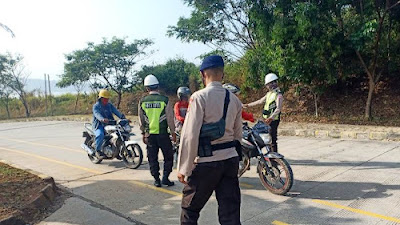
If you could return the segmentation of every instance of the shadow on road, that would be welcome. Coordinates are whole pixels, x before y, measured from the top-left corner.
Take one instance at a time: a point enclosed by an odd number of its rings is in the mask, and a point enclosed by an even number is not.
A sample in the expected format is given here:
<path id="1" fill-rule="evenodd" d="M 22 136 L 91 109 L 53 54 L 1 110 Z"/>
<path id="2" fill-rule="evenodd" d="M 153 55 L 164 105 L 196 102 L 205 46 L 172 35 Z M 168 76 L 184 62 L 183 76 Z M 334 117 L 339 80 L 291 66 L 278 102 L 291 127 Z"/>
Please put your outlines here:
<path id="1" fill-rule="evenodd" d="M 182 185 L 178 184 L 173 187 L 164 187 L 159 189 L 168 190 L 178 194 L 173 194 L 152 189 L 145 186 L 135 184 L 133 180 L 121 180 L 117 178 L 110 180 L 100 180 L 87 179 L 78 181 L 69 189 L 75 194 L 98 204 L 96 207 L 139 221 L 145 224 L 179 224 L 181 196 L 177 195 L 182 191 Z M 313 224 L 320 224 L 328 218 L 330 211 L 311 204 L 304 204 L 304 198 L 339 199 L 351 199 L 356 198 L 356 194 L 342 198 L 339 191 L 337 195 L 328 196 L 329 192 L 324 195 L 314 196 L 307 193 L 301 193 L 298 197 L 294 198 L 291 196 L 273 196 L 259 184 L 250 189 L 248 188 L 242 188 L 242 199 L 241 212 L 242 224 L 270 224 L 275 220 L 283 221 L 288 223 Z M 205 207 L 201 214 L 199 224 L 217 224 L 217 206 L 215 198 L 213 196 Z M 356 219 L 342 218 L 330 215 L 329 216 L 337 224 L 352 224 L 358 221 Z M 245 178 L 244 180 L 250 183 L 259 183 L 258 178 Z M 147 185 L 152 185 L 153 180 L 136 180 Z M 71 222 L 69 218 L 57 218 L 57 221 L 51 222 Z M 366 189 L 361 188 L 358 194 L 363 193 Z M 344 189 L 350 186 L 354 184 L 346 184 Z M 319 182 L 314 182 L 313 185 L 319 185 Z M 302 185 L 301 181 L 297 181 L 298 185 Z M 355 185 L 355 189 L 361 187 Z M 84 220 L 80 224 L 86 224 Z M 384 191 L 382 188 L 378 191 Z M 247 190 L 252 193 L 246 193 Z"/>

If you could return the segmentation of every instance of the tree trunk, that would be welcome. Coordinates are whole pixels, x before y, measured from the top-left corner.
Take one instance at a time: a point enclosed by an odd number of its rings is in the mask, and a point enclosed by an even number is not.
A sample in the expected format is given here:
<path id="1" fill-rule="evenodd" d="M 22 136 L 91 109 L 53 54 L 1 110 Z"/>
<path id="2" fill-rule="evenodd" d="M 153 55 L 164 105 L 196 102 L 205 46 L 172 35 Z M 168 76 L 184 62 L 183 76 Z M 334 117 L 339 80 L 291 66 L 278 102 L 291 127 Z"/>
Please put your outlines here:
<path id="1" fill-rule="evenodd" d="M 28 118 L 30 117 L 30 113 L 29 109 L 28 104 L 24 96 L 21 96 L 21 100 L 24 106 L 25 110 L 26 117 Z"/>
<path id="2" fill-rule="evenodd" d="M 120 109 L 120 105 L 122 97 L 122 93 L 121 92 L 117 92 L 118 96 L 117 103 L 117 109 Z"/>
<path id="3" fill-rule="evenodd" d="M 315 117 L 317 118 L 319 117 L 318 108 L 318 102 L 319 98 L 318 94 L 314 93 L 313 92 L 314 99 L 315 113 Z"/>
<path id="4" fill-rule="evenodd" d="M 78 114 L 76 112 L 79 98 L 79 93 L 78 91 L 76 98 L 74 109 L 74 114 Z"/>
<path id="5" fill-rule="evenodd" d="M 373 93 L 376 85 L 374 81 L 370 80 L 369 81 L 369 85 L 368 96 L 366 104 L 365 113 L 365 119 L 371 120 L 372 116 L 372 103 Z"/>
<path id="6" fill-rule="evenodd" d="M 6 110 L 8 119 L 10 119 L 11 118 L 9 108 L 9 101 L 7 98 L 6 101 L 5 106 Z"/>

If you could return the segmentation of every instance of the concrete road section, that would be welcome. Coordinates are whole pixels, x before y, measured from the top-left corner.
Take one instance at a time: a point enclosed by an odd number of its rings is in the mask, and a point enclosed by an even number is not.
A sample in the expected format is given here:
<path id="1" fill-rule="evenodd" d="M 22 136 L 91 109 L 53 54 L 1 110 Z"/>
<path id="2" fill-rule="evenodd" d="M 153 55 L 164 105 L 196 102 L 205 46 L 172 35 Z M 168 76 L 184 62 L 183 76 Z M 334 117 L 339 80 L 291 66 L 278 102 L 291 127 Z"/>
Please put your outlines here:
<path id="1" fill-rule="evenodd" d="M 285 196 L 274 195 L 264 189 L 259 180 L 254 166 L 240 178 L 242 194 L 241 218 L 244 225 L 281 224 L 400 224 L 400 142 L 364 141 L 332 139 L 319 139 L 292 137 L 280 137 L 280 151 L 292 165 L 295 181 L 291 191 Z M 69 189 L 74 196 L 66 201 L 64 206 L 40 224 L 166 224 L 179 224 L 181 193 L 183 187 L 180 183 L 172 187 L 155 188 L 146 163 L 136 170 L 126 169 L 120 160 L 105 161 L 98 165 L 92 164 L 81 149 L 83 124 L 78 122 L 48 122 L 6 123 L 0 124 L 0 158 L 54 177 L 57 183 Z M 199 224 L 218 224 L 216 200 L 213 196 L 201 213 Z M 170 176 L 176 182 L 176 170 Z M 137 127 L 133 131 L 139 133 Z M 141 145 L 145 153 L 145 146 Z"/>

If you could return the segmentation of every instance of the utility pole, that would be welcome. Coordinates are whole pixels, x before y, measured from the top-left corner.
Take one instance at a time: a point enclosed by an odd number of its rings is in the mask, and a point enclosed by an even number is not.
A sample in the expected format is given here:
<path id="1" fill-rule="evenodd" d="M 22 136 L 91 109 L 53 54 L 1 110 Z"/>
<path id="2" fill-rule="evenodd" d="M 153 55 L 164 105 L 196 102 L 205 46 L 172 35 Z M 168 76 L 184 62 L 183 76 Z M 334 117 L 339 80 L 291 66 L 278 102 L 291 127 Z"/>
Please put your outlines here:
<path id="1" fill-rule="evenodd" d="M 48 112 L 47 99 L 47 83 L 46 78 L 47 80 L 46 75 L 47 74 L 44 74 L 44 78 L 45 90 L 45 107 L 46 117 L 48 116 Z"/>
<path id="2" fill-rule="evenodd" d="M 52 102 L 51 87 L 49 74 L 47 74 L 48 78 L 48 85 L 49 91 L 50 105 L 50 113 L 52 117 L 53 115 Z"/>

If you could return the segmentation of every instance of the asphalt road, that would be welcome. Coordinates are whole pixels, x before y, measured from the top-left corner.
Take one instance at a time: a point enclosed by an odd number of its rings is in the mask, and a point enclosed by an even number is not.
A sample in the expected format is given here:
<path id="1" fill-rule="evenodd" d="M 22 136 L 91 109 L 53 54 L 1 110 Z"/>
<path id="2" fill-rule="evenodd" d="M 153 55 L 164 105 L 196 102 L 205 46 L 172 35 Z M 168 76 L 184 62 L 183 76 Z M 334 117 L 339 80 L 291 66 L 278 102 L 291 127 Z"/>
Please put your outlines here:
<path id="1" fill-rule="evenodd" d="M 292 166 L 295 182 L 288 196 L 274 195 L 265 190 L 259 181 L 254 166 L 240 178 L 242 194 L 241 217 L 243 225 L 282 224 L 400 224 L 400 142 L 384 142 L 329 139 L 312 139 L 293 137 L 283 137 L 279 139 L 280 149 Z M 155 188 L 151 185 L 153 181 L 148 169 L 148 163 L 135 170 L 126 169 L 121 161 L 114 160 L 95 165 L 89 161 L 84 151 L 79 147 L 83 140 L 81 136 L 84 124 L 77 122 L 48 122 L 0 123 L 0 158 L 16 164 L 54 177 L 57 183 L 69 189 L 73 194 L 58 211 L 39 224 L 43 225 L 84 224 L 179 224 L 181 192 L 183 186 L 179 184 L 172 187 Z M 213 196 L 201 213 L 199 224 L 217 225 L 217 201 Z M 176 183 L 176 170 L 170 176 Z"/>

